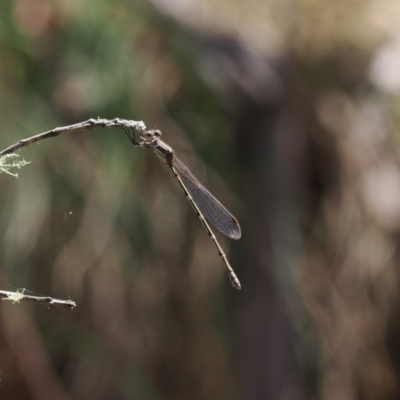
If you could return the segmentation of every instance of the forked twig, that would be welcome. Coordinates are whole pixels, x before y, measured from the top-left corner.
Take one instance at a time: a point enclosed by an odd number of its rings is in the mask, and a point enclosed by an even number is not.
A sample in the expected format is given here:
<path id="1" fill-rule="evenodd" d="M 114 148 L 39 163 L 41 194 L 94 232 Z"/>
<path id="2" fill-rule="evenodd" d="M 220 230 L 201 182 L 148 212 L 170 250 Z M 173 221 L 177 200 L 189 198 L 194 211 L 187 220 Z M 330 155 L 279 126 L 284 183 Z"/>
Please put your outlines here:
<path id="1" fill-rule="evenodd" d="M 146 131 L 146 127 L 144 123 L 140 121 L 125 120 L 117 118 L 112 120 L 102 119 L 90 119 L 86 121 L 68 126 L 60 127 L 51 130 L 22 140 L 8 147 L 0 152 L 0 157 L 9 154 L 14 153 L 24 147 L 47 138 L 54 137 L 64 134 L 92 130 L 95 128 L 116 128 L 133 131 L 142 134 Z M 77 305 L 73 300 L 63 300 L 57 299 L 47 296 L 36 296 L 25 294 L 25 289 L 15 292 L 13 292 L 0 290 L 0 298 L 17 303 L 24 301 L 33 302 L 49 306 L 57 306 L 65 308 L 70 311 Z M 9 167 L 16 166 L 14 165 L 6 165 Z"/>
<path id="2" fill-rule="evenodd" d="M 47 296 L 36 296 L 25 294 L 25 289 L 14 292 L 0 290 L 0 297 L 3 300 L 8 300 L 14 303 L 19 303 L 23 301 L 29 302 L 33 302 L 48 306 L 53 306 L 51 305 L 62 307 L 70 311 L 71 311 L 76 307 L 76 303 L 71 300 L 63 300 L 54 298 Z"/>
<path id="3" fill-rule="evenodd" d="M 126 130 L 133 130 L 142 135 L 146 130 L 145 124 L 141 121 L 126 120 L 117 118 L 112 120 L 102 119 L 93 119 L 93 118 L 86 121 L 72 125 L 56 128 L 46 132 L 38 134 L 29 138 L 23 139 L 16 143 L 1 151 L 0 152 L 0 156 L 18 151 L 18 150 L 31 144 L 47 138 L 54 137 L 64 134 L 92 130 L 95 128 L 116 128 Z"/>

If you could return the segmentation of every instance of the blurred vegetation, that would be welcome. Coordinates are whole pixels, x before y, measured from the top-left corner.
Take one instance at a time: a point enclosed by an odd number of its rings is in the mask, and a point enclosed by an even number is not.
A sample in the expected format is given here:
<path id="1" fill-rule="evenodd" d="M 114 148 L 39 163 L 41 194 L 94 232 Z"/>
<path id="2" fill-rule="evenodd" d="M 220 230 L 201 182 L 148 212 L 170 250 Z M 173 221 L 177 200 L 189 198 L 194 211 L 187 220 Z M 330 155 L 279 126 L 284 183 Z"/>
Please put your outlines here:
<path id="1" fill-rule="evenodd" d="M 398 29 L 400 6 L 391 1 L 283 2 L 196 1 L 22 0 L 0 1 L 0 148 L 49 129 L 98 117 L 143 120 L 149 128 L 157 127 L 191 170 L 242 223 L 243 239 L 237 243 L 218 236 L 243 284 L 242 293 L 232 290 L 219 256 L 167 168 L 151 152 L 133 148 L 121 130 L 99 130 L 65 135 L 26 147 L 18 154 L 31 163 L 19 172 L 19 180 L 1 173 L 0 222 L 4 234 L 0 250 L 0 290 L 23 288 L 44 295 L 73 299 L 79 305 L 71 314 L 24 304 L 0 303 L 0 397 L 8 399 L 393 399 L 399 398 L 399 286 L 400 176 L 398 135 L 400 82 L 396 67 L 400 59 Z"/>

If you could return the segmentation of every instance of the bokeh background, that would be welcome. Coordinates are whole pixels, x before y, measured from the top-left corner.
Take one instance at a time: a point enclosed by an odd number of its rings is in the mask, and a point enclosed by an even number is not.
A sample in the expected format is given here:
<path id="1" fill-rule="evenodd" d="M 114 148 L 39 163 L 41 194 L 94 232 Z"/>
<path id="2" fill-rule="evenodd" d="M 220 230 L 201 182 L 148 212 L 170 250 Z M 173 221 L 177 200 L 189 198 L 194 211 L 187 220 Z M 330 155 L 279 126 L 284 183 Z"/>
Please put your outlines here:
<path id="1" fill-rule="evenodd" d="M 42 141 L 18 152 L 31 163 L 19 172 L 19 180 L 5 174 L 0 175 L 0 290 L 25 289 L 37 294 L 75 300 L 79 306 L 72 312 L 25 303 L 0 302 L 0 399 L 41 399 L 146 399 L 365 400 L 400 399 L 399 271 L 400 195 L 399 131 L 400 115 L 400 4 L 394 0 L 284 0 L 280 1 L 196 0 L 1 0 L 0 5 L 0 148 L 53 128 L 98 117 L 143 120 L 149 128 L 157 127 L 193 172 L 241 222 L 243 237 L 236 243 L 216 233 L 242 283 L 242 292 L 232 290 L 218 254 L 169 171 L 151 151 L 134 149 L 122 131 L 110 129 L 76 133 Z"/>

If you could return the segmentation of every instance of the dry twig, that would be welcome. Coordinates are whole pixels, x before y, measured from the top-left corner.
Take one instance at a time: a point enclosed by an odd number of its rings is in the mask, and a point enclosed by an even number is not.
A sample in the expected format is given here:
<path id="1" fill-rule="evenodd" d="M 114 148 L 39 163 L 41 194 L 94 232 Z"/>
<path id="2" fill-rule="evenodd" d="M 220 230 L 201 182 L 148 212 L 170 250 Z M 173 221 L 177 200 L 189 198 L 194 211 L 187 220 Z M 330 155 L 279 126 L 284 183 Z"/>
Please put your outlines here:
<path id="1" fill-rule="evenodd" d="M 112 120 L 102 119 L 92 119 L 79 123 L 67 126 L 56 128 L 46 132 L 38 134 L 27 139 L 23 139 L 16 143 L 1 151 L 0 152 L 0 156 L 7 154 L 13 153 L 24 147 L 47 138 L 54 137 L 64 134 L 92 130 L 95 128 L 105 128 L 132 129 L 140 134 L 146 132 L 146 125 L 141 121 L 135 121 L 116 118 Z"/>
<path id="2" fill-rule="evenodd" d="M 14 292 L 0 290 L 0 297 L 3 300 L 8 300 L 15 304 L 15 303 L 19 303 L 23 301 L 32 302 L 38 303 L 43 305 L 52 306 L 50 305 L 59 306 L 65 308 L 69 311 L 71 311 L 76 307 L 76 303 L 71 300 L 63 300 L 54 298 L 47 296 L 36 296 L 25 294 L 25 289 Z"/>
<path id="3" fill-rule="evenodd" d="M 47 138 L 54 137 L 64 134 L 92 130 L 95 128 L 117 128 L 127 130 L 133 130 L 141 134 L 146 131 L 146 127 L 144 123 L 140 121 L 125 120 L 117 118 L 112 120 L 100 119 L 92 119 L 79 123 L 63 127 L 59 127 L 43 133 L 38 134 L 29 138 L 23 139 L 1 151 L 0 152 L 0 157 L 9 154 L 14 153 L 24 147 Z M 33 302 L 49 306 L 53 305 L 63 307 L 70 311 L 77 305 L 73 300 L 61 300 L 50 297 L 36 296 L 25 294 L 25 288 L 16 292 L 13 292 L 0 290 L 0 298 L 17 303 L 24 301 Z"/>

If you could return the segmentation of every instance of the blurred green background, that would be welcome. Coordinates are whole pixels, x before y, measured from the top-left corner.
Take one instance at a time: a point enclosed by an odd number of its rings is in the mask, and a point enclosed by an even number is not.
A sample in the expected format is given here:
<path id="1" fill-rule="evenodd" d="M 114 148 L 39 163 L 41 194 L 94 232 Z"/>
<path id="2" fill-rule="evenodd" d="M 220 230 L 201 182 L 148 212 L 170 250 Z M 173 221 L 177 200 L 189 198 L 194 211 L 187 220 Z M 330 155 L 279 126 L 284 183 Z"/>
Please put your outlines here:
<path id="1" fill-rule="evenodd" d="M 59 136 L 24 148 L 18 153 L 31 163 L 19 172 L 19 180 L 2 173 L 0 197 L 0 290 L 24 288 L 37 294 L 75 300 L 79 306 L 71 313 L 27 303 L 0 302 L 0 399 L 263 399 L 270 400 L 313 399 L 400 399 L 399 269 L 400 197 L 399 129 L 400 111 L 400 5 L 388 0 L 322 2 L 317 0 L 272 1 L 160 0 L 1 0 L 0 5 L 0 149 L 40 132 L 94 118 L 143 120 L 148 127 L 162 129 L 164 139 L 210 191 L 240 220 L 243 238 L 236 243 L 216 233 L 242 283 L 241 293 L 232 289 L 220 258 L 167 167 L 151 151 L 135 149 L 121 130 L 102 129 Z"/>

